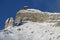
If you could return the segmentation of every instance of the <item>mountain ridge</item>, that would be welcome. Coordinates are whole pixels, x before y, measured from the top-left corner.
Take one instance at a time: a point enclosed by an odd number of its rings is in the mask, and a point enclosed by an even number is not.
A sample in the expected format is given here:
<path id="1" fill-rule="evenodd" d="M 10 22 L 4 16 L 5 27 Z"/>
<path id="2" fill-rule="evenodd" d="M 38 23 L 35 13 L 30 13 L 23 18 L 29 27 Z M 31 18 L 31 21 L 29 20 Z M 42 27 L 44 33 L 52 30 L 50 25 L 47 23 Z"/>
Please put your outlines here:
<path id="1" fill-rule="evenodd" d="M 26 5 L 23 9 L 18 11 L 16 15 L 16 17 L 15 21 L 13 17 L 8 18 L 5 22 L 5 30 L 4 28 L 1 32 L 0 30 L 0 40 L 60 40 L 60 30 L 59 32 L 60 28 L 60 14 L 58 13 L 53 14 L 52 12 L 51 14 L 48 12 L 43 12 L 39 10 L 35 9 L 28 9 L 28 8 Z"/>

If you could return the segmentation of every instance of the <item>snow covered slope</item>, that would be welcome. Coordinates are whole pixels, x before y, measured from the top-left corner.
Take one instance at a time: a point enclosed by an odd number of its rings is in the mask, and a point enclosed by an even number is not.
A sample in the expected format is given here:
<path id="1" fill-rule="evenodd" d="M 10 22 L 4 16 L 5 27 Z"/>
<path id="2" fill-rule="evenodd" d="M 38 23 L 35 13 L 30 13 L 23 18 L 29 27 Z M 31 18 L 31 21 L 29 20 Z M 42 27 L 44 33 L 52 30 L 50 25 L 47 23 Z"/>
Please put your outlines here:
<path id="1" fill-rule="evenodd" d="M 42 22 L 44 23 L 32 22 L 28 21 L 26 22 L 25 22 L 21 25 L 20 26 L 10 27 L 1 32 L 0 33 L 0 40 L 60 40 L 60 27 L 55 27 L 54 24 L 56 23 L 50 23 Z"/>

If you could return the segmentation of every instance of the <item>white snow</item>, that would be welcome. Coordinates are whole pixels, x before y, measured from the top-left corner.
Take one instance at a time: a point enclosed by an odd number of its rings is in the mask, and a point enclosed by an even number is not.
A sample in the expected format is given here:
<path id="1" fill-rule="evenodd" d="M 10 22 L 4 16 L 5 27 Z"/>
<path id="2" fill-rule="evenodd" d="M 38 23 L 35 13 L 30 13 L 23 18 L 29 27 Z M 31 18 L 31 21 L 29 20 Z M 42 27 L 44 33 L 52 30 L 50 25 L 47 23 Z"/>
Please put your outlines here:
<path id="1" fill-rule="evenodd" d="M 35 9 L 29 9 L 25 10 L 19 10 L 18 13 L 44 13 L 42 11 Z"/>
<path id="2" fill-rule="evenodd" d="M 0 32 L 0 40 L 60 40 L 60 27 L 55 27 L 54 24 L 56 23 L 50 23 L 42 22 L 44 23 L 32 22 L 28 21 L 22 25 L 18 26 L 12 27 L 5 29 L 5 31 Z"/>
<path id="3" fill-rule="evenodd" d="M 49 15 L 53 14 L 52 15 L 60 14 L 60 13 L 53 12 L 55 13 L 48 12 L 44 12 L 38 9 L 27 9 L 25 10 L 20 10 L 16 13 L 18 14 L 19 13 L 48 13 Z"/>

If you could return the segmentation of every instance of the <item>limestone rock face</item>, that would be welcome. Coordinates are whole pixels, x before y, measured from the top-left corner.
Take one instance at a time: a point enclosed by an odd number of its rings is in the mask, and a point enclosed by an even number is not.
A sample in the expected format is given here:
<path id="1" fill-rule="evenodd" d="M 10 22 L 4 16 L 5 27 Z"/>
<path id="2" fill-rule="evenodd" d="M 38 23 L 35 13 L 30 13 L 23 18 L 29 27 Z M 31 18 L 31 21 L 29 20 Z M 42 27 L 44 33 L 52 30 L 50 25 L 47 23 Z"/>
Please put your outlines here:
<path id="1" fill-rule="evenodd" d="M 20 16 L 21 19 L 20 20 L 22 19 L 24 21 L 25 20 L 29 20 L 35 22 L 43 22 L 49 19 L 49 17 L 48 13 L 44 13 L 39 10 L 35 9 L 25 9 L 27 10 L 21 9 L 23 10 L 19 10 L 17 13 L 16 18 L 17 20 Z"/>
<path id="2" fill-rule="evenodd" d="M 22 22 L 22 21 L 21 17 L 17 17 L 15 20 L 15 24 L 18 25 Z"/>
<path id="3" fill-rule="evenodd" d="M 10 27 L 8 26 L 12 26 L 13 28 L 14 24 L 14 19 L 11 17 L 9 18 L 5 21 L 5 28 Z"/>
<path id="4" fill-rule="evenodd" d="M 26 8 L 26 9 L 19 10 L 16 15 L 16 20 L 19 16 L 21 21 L 22 18 L 22 21 L 29 20 L 29 21 L 38 22 L 57 22 L 58 21 L 59 23 L 60 19 L 60 13 L 55 13 L 43 12 L 39 10 L 35 9 L 30 9 Z"/>

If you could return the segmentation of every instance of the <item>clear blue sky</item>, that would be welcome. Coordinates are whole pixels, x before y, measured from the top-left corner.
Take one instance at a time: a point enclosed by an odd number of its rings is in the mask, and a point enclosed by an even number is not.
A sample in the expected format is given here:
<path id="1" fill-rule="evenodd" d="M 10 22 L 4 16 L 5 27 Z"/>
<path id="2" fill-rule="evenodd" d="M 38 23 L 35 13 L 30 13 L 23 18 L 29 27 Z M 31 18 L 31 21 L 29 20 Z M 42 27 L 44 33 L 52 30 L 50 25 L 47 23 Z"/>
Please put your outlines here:
<path id="1" fill-rule="evenodd" d="M 56 12 L 60 12 L 60 0 L 0 0 L 0 29 L 3 29 L 4 28 L 4 24 L 5 20 L 9 17 L 11 17 L 15 18 L 16 14 L 16 13 L 18 10 L 24 8 L 22 7 L 26 5 L 29 6 L 31 8 L 41 9 L 39 10 L 43 11 Z"/>

